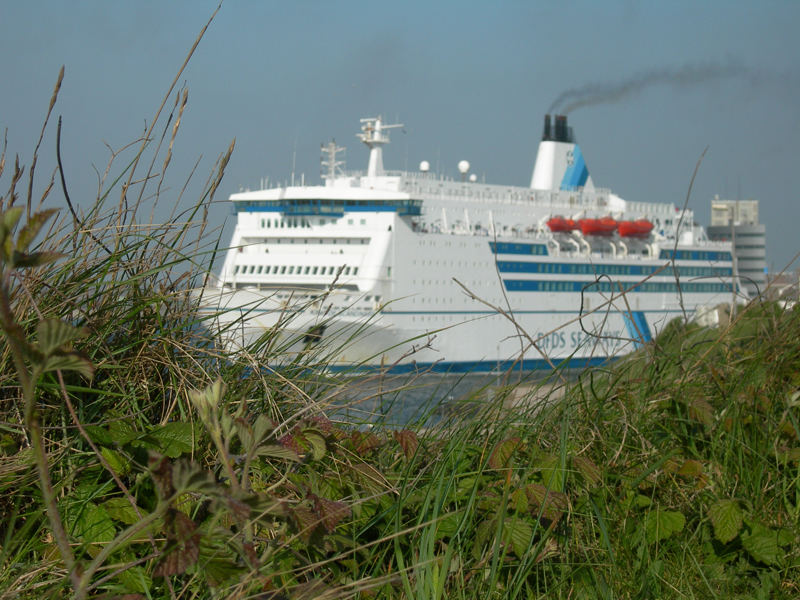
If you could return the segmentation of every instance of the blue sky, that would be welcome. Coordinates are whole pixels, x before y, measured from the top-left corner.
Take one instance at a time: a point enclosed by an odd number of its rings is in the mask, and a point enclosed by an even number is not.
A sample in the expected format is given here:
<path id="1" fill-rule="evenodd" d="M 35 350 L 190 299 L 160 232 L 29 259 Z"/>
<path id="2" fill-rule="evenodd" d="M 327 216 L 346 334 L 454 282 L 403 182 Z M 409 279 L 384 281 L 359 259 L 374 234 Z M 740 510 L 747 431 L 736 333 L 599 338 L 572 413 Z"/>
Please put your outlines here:
<path id="1" fill-rule="evenodd" d="M 609 86 L 648 74 L 705 70 L 725 75 L 683 85 L 656 83 L 612 103 L 584 106 L 569 115 L 594 182 L 630 200 L 683 202 L 695 164 L 708 145 L 689 203 L 702 223 L 707 221 L 711 196 L 758 198 L 768 237 L 768 262 L 775 270 L 784 267 L 800 249 L 798 193 L 794 178 L 800 164 L 800 45 L 796 40 L 800 3 L 788 2 L 434 2 L 232 1 L 225 1 L 180 81 L 189 89 L 189 103 L 174 150 L 171 187 L 161 202 L 177 198 L 182 182 L 199 158 L 198 185 L 234 137 L 237 143 L 217 200 L 243 187 L 257 187 L 262 176 L 278 182 L 289 178 L 293 167 L 309 181 L 319 180 L 319 145 L 334 138 L 347 148 L 347 168 L 365 168 L 367 152 L 354 137 L 361 117 L 378 115 L 405 123 L 405 133 L 395 132 L 383 158 L 387 168 L 413 167 L 425 158 L 451 176 L 459 160 L 466 159 L 487 182 L 528 185 L 545 112 L 560 92 L 589 85 Z M 141 135 L 195 38 L 217 5 L 217 1 L 40 1 L 0 3 L 0 128 L 8 130 L 8 152 L 28 165 L 58 71 L 63 63 L 67 71 L 55 114 L 63 116 L 62 150 L 71 197 L 87 207 L 109 156 L 105 143 L 116 149 Z M 54 163 L 55 127 L 45 137 L 39 171 L 44 174 Z M 230 221 L 229 208 L 221 201 L 210 212 L 215 223 Z M 60 192 L 50 202 L 63 203 Z"/>

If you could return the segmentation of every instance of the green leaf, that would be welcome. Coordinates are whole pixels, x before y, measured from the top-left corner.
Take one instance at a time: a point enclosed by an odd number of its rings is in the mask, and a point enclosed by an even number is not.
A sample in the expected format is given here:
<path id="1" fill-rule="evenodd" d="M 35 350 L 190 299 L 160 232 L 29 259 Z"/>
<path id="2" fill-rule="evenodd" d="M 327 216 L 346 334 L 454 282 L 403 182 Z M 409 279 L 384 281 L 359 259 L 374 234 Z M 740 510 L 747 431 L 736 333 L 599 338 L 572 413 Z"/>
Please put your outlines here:
<path id="1" fill-rule="evenodd" d="M 34 213 L 20 231 L 16 244 L 16 249 L 22 252 L 26 251 L 28 247 L 38 234 L 42 227 L 51 216 L 57 213 L 59 209 L 51 208 Z"/>
<path id="2" fill-rule="evenodd" d="M 602 479 L 602 475 L 598 466 L 592 461 L 589 458 L 581 456 L 575 456 L 572 461 L 574 466 L 589 485 L 592 486 L 599 484 Z"/>
<path id="3" fill-rule="evenodd" d="M 134 427 L 132 423 L 123 417 L 111 417 L 108 427 L 108 434 L 115 443 L 121 446 L 128 443 L 137 437 L 139 433 Z"/>
<path id="4" fill-rule="evenodd" d="M 419 445 L 419 441 L 416 433 L 407 429 L 393 432 L 393 437 L 400 445 L 406 458 L 410 460 L 416 452 Z"/>
<path id="5" fill-rule="evenodd" d="M 275 444 L 270 444 L 259 447 L 256 453 L 256 456 L 261 456 L 267 458 L 275 458 L 293 461 L 294 462 L 300 462 L 300 458 L 297 452 L 290 448 Z"/>
<path id="6" fill-rule="evenodd" d="M 562 467 L 560 458 L 556 455 L 546 454 L 539 459 L 538 464 L 542 474 L 543 483 L 548 489 L 559 492 L 563 491 L 566 475 L 565 469 Z"/>
<path id="7" fill-rule="evenodd" d="M 702 398 L 694 399 L 689 406 L 689 417 L 694 420 L 710 428 L 713 424 L 714 409 L 709 402 Z"/>
<path id="8" fill-rule="evenodd" d="M 715 537 L 722 543 L 727 543 L 734 539 L 739 533 L 742 527 L 742 512 L 738 504 L 735 500 L 727 499 L 722 499 L 714 503 L 708 510 L 708 515 L 712 523 Z"/>
<path id="9" fill-rule="evenodd" d="M 85 331 L 58 319 L 47 319 L 39 323 L 37 329 L 39 350 L 46 356 L 49 356 L 52 352 L 71 342 L 84 336 Z"/>
<path id="10" fill-rule="evenodd" d="M 79 511 L 74 522 L 72 533 L 75 537 L 80 539 L 88 543 L 109 542 L 114 538 L 115 534 L 114 524 L 105 509 L 90 502 L 85 502 L 73 507 Z"/>
<path id="11" fill-rule="evenodd" d="M 308 442 L 311 448 L 312 455 L 315 460 L 320 460 L 325 456 L 326 448 L 326 443 L 324 438 L 320 433 L 309 430 L 303 430 L 303 438 Z"/>
<path id="12" fill-rule="evenodd" d="M 543 517 L 554 522 L 558 521 L 569 506 L 569 501 L 567 495 L 561 492 L 554 491 L 540 484 L 533 483 L 525 486 L 525 490 L 529 504 L 529 509 L 532 515 L 538 517 Z"/>
<path id="13" fill-rule="evenodd" d="M 134 566 L 128 568 L 119 574 L 119 581 L 124 585 L 127 590 L 144 594 L 149 594 L 152 588 L 152 580 L 147 573 L 145 569 L 139 566 Z"/>
<path id="14" fill-rule="evenodd" d="M 43 372 L 58 370 L 69 371 L 76 371 L 80 373 L 88 379 L 92 379 L 94 372 L 94 366 L 85 356 L 77 352 L 54 354 L 46 359 L 43 368 Z"/>
<path id="15" fill-rule="evenodd" d="M 112 519 L 119 521 L 127 525 L 131 525 L 138 522 L 141 518 L 139 514 L 136 510 L 126 498 L 111 498 L 100 505 Z M 146 511 L 140 510 L 142 516 L 147 515 Z"/>
<path id="16" fill-rule="evenodd" d="M 201 468 L 200 466 L 185 459 L 183 459 L 172 464 L 172 483 L 177 493 L 193 491 L 210 495 L 219 495 L 220 489 L 216 483 L 211 473 Z"/>
<path id="17" fill-rule="evenodd" d="M 121 476 L 126 475 L 130 472 L 130 461 L 125 456 L 110 448 L 106 447 L 102 447 L 100 451 L 102 455 L 106 460 L 111 468 L 116 474 Z"/>
<path id="18" fill-rule="evenodd" d="M 675 511 L 668 511 L 656 509 L 646 514 L 644 518 L 644 525 L 646 538 L 649 543 L 653 543 L 668 538 L 675 533 L 682 531 L 685 524 L 685 518 L 682 513 Z"/>
<path id="19" fill-rule="evenodd" d="M 510 542 L 512 548 L 517 557 L 522 558 L 528 551 L 532 544 L 533 530 L 530 524 L 518 518 L 507 518 L 505 521 L 505 526 L 503 534 L 504 541 Z"/>
<path id="20" fill-rule="evenodd" d="M 741 534 L 742 545 L 752 558 L 767 565 L 774 566 L 780 564 L 785 554 L 780 548 L 779 543 L 779 535 L 777 531 L 768 528 L 758 523 L 748 521 L 749 531 Z"/>
<path id="21" fill-rule="evenodd" d="M 97 425 L 86 425 L 85 428 L 86 432 L 94 443 L 105 446 L 112 446 L 115 440 L 105 428 Z"/>
<path id="22" fill-rule="evenodd" d="M 194 447 L 195 434 L 192 425 L 186 422 L 170 422 L 154 428 L 147 433 L 151 437 L 157 440 L 160 452 L 171 458 L 176 458 L 185 453 L 191 452 Z"/>
<path id="23" fill-rule="evenodd" d="M 2 213 L 2 225 L 7 232 L 12 231 L 17 224 L 23 212 L 23 207 L 19 206 L 15 206 L 9 208 Z"/>
<path id="24" fill-rule="evenodd" d="M 221 379 L 217 379 L 213 384 L 202 390 L 196 391 L 190 391 L 190 400 L 195 407 L 201 419 L 206 427 L 211 427 L 211 417 L 221 404 L 225 391 L 225 386 Z"/>
<path id="25" fill-rule="evenodd" d="M 520 438 L 516 437 L 512 437 L 501 441 L 495 446 L 490 455 L 488 460 L 489 466 L 493 469 L 500 469 L 507 468 L 513 453 L 521 444 Z"/>
<path id="26" fill-rule="evenodd" d="M 14 268 L 26 268 L 43 266 L 56 261 L 66 256 L 56 252 L 46 251 L 30 253 L 30 254 L 13 250 L 11 257 L 11 263 Z"/>

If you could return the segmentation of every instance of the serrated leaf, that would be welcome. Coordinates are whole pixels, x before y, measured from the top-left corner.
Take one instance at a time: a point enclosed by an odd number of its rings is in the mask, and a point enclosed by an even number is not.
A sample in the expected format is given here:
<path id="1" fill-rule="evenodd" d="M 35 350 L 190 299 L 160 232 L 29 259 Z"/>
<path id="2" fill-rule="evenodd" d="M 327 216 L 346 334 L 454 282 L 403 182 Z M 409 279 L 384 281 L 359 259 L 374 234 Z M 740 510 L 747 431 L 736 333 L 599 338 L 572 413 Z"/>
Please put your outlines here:
<path id="1" fill-rule="evenodd" d="M 419 441 L 416 433 L 410 430 L 405 429 L 398 431 L 394 431 L 393 434 L 394 439 L 400 444 L 406 459 L 411 459 L 416 452 L 419 445 Z"/>
<path id="2" fill-rule="evenodd" d="M 602 473 L 597 465 L 587 457 L 579 456 L 573 458 L 573 465 L 578 471 L 587 483 L 591 486 L 599 484 L 602 479 Z"/>
<path id="3" fill-rule="evenodd" d="M 153 572 L 154 577 L 164 577 L 181 573 L 197 562 L 199 554 L 200 535 L 196 533 L 197 525 L 187 516 L 178 510 L 170 509 L 165 520 L 167 527 L 168 553 L 156 567 Z"/>
<path id="4" fill-rule="evenodd" d="M 331 533 L 342 519 L 349 517 L 351 513 L 350 507 L 346 503 L 339 501 L 333 501 L 309 493 L 309 498 L 313 501 L 314 510 L 320 519 L 327 532 Z"/>
<path id="5" fill-rule="evenodd" d="M 214 411 L 220 406 L 226 388 L 222 380 L 218 378 L 214 383 L 202 390 L 191 390 L 189 394 L 190 400 L 195 407 L 207 428 L 210 424 L 209 420 Z"/>
<path id="6" fill-rule="evenodd" d="M 374 434 L 370 432 L 354 431 L 351 434 L 351 441 L 354 447 L 355 451 L 359 456 L 363 456 L 368 452 L 382 445 L 381 440 Z"/>
<path id="7" fill-rule="evenodd" d="M 266 458 L 274 458 L 288 460 L 295 462 L 300 462 L 300 458 L 297 452 L 291 448 L 280 445 L 272 444 L 264 445 L 259 447 L 256 453 L 256 456 L 260 456 Z"/>
<path id="8" fill-rule="evenodd" d="M 172 458 L 177 458 L 183 454 L 191 452 L 194 447 L 195 434 L 192 425 L 186 422 L 170 422 L 161 426 L 157 426 L 147 433 L 158 442 L 160 452 Z"/>
<path id="9" fill-rule="evenodd" d="M 326 443 L 324 438 L 319 432 L 308 430 L 304 430 L 302 435 L 305 441 L 307 441 L 312 453 L 314 460 L 320 460 L 325 456 L 326 450 Z"/>
<path id="10" fill-rule="evenodd" d="M 714 410 L 710 403 L 704 399 L 698 398 L 693 400 L 689 406 L 689 417 L 694 420 L 708 427 L 713 426 L 713 420 Z"/>
<path id="11" fill-rule="evenodd" d="M 126 475 L 130 472 L 130 462 L 125 456 L 110 448 L 106 447 L 103 447 L 99 450 L 111 468 L 116 474 L 121 476 Z"/>
<path id="12" fill-rule="evenodd" d="M 510 460 L 515 450 L 521 446 L 521 440 L 517 437 L 512 437 L 503 440 L 494 447 L 488 459 L 489 466 L 494 469 L 499 469 L 508 468 Z"/>
<path id="13" fill-rule="evenodd" d="M 713 528 L 715 537 L 722 543 L 727 543 L 734 539 L 739 533 L 742 527 L 742 512 L 738 504 L 735 500 L 727 499 L 721 499 L 710 506 L 708 510 L 708 515 L 711 521 Z"/>
<path id="14" fill-rule="evenodd" d="M 699 461 L 692 459 L 687 459 L 677 471 L 677 475 L 687 478 L 692 479 L 699 477 L 703 472 L 703 465 Z"/>
<path id="15" fill-rule="evenodd" d="M 90 502 L 73 505 L 73 509 L 78 511 L 73 524 L 72 531 L 73 536 L 88 543 L 96 543 L 109 542 L 114 538 L 115 532 L 114 524 L 105 509 Z"/>
<path id="16" fill-rule="evenodd" d="M 510 503 L 514 510 L 519 513 L 524 513 L 528 511 L 528 507 L 529 505 L 526 490 L 523 488 L 518 488 L 511 493 L 510 498 L 511 502 Z"/>
<path id="17" fill-rule="evenodd" d="M 45 359 L 43 368 L 43 372 L 58 370 L 69 371 L 77 371 L 88 379 L 92 378 L 95 370 L 94 365 L 83 354 L 76 352 L 61 353 L 54 354 Z"/>
<path id="18" fill-rule="evenodd" d="M 131 525 L 138 522 L 141 518 L 139 514 L 136 510 L 126 498 L 112 498 L 100 504 L 102 507 L 111 518 L 127 525 Z M 142 515 L 148 514 L 146 512 L 139 509 Z"/>
<path id="19" fill-rule="evenodd" d="M 675 511 L 668 511 L 659 509 L 655 509 L 645 515 L 644 520 L 645 535 L 648 542 L 652 543 L 663 540 L 682 530 L 685 524 L 685 518 L 682 513 Z"/>
<path id="20" fill-rule="evenodd" d="M 451 537 L 456 534 L 463 519 L 464 515 L 464 510 L 459 510 L 448 514 L 436 523 L 436 538 L 440 539 L 444 537 Z"/>
<path id="21" fill-rule="evenodd" d="M 758 523 L 752 522 L 747 522 L 751 531 L 740 534 L 742 545 L 752 558 L 767 565 L 774 566 L 779 564 L 785 555 L 784 551 L 779 546 L 779 536 L 777 531 L 768 528 Z"/>
<path id="22" fill-rule="evenodd" d="M 510 542 L 513 552 L 519 558 L 523 558 L 528 551 L 531 545 L 533 536 L 533 529 L 531 525 L 525 521 L 517 518 L 507 518 L 504 523 L 504 541 Z"/>
<path id="23" fill-rule="evenodd" d="M 100 445 L 107 446 L 113 445 L 114 441 L 115 441 L 109 432 L 103 427 L 95 425 L 86 425 L 85 430 L 93 442 Z"/>
<path id="24" fill-rule="evenodd" d="M 192 491 L 210 495 L 215 495 L 220 491 L 211 473 L 203 469 L 197 464 L 184 459 L 174 462 L 171 466 L 172 485 L 177 493 Z"/>
<path id="25" fill-rule="evenodd" d="M 42 227 L 51 216 L 57 213 L 59 209 L 51 208 L 53 209 L 47 209 L 34 213 L 20 231 L 19 235 L 17 236 L 16 249 L 23 252 L 25 251 L 38 234 Z"/>
<path id="26" fill-rule="evenodd" d="M 563 491 L 566 475 L 565 469 L 562 467 L 560 458 L 555 455 L 546 454 L 537 461 L 537 465 L 541 471 L 543 483 L 548 489 L 559 492 Z"/>
<path id="27" fill-rule="evenodd" d="M 563 514 L 569 507 L 569 501 L 566 494 L 549 489 L 544 485 L 533 483 L 524 487 L 529 504 L 529 509 L 532 515 L 538 517 L 543 517 L 555 523 L 560 519 Z"/>
<path id="28" fill-rule="evenodd" d="M 2 224 L 6 231 L 11 232 L 17 224 L 23 212 L 23 208 L 20 206 L 14 206 L 9 208 L 2 213 Z"/>
<path id="29" fill-rule="evenodd" d="M 118 575 L 119 580 L 125 587 L 128 590 L 145 594 L 150 592 L 152 588 L 152 580 L 147 573 L 145 569 L 139 566 L 134 566 L 126 569 Z M 137 594 L 133 597 L 129 596 L 129 598 L 145 598 Z"/>
<path id="30" fill-rule="evenodd" d="M 49 251 L 45 251 L 29 253 L 20 252 L 14 249 L 11 255 L 11 265 L 16 268 L 29 268 L 43 266 L 56 261 L 66 256 L 60 253 Z"/>
<path id="31" fill-rule="evenodd" d="M 108 435 L 112 438 L 113 442 L 121 446 L 126 444 L 136 438 L 139 434 L 130 421 L 123 418 L 114 418 L 110 420 L 108 427 Z"/>
<path id="32" fill-rule="evenodd" d="M 46 356 L 65 345 L 85 336 L 85 330 L 78 328 L 58 319 L 47 319 L 39 323 L 37 327 L 38 346 L 42 353 Z"/>

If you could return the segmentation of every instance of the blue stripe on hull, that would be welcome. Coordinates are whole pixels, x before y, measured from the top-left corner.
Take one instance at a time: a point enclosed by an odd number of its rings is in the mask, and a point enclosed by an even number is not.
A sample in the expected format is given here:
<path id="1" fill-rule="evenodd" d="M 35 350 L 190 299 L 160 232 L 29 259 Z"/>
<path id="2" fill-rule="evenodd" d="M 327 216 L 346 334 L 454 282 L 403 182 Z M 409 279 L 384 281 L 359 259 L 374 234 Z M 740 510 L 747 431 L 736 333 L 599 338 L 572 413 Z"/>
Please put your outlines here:
<path id="1" fill-rule="evenodd" d="M 634 311 L 630 313 L 624 311 L 622 314 L 629 336 L 633 341 L 636 350 L 646 343 L 652 340 L 651 332 L 645 316 L 642 311 Z"/>
<path id="2" fill-rule="evenodd" d="M 452 362 L 442 361 L 431 363 L 407 363 L 384 367 L 385 371 L 390 374 L 427 373 L 425 372 L 462 374 L 465 373 L 479 373 L 502 372 L 512 369 L 525 371 L 544 370 L 552 370 L 551 363 L 543 359 L 527 359 L 522 361 L 509 360 L 491 361 L 456 361 Z M 605 357 L 552 359 L 552 364 L 558 368 L 581 369 L 598 366 L 611 362 L 615 358 Z M 380 371 L 381 367 L 377 365 L 331 365 L 327 367 L 333 373 L 351 372 L 355 373 Z"/>

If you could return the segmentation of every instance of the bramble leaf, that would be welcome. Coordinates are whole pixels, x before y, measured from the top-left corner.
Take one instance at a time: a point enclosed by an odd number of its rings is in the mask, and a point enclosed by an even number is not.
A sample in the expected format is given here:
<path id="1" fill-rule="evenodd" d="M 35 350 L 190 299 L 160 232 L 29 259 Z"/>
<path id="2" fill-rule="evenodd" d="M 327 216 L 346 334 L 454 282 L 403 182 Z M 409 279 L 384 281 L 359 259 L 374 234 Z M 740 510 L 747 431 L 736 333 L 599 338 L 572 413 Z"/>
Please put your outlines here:
<path id="1" fill-rule="evenodd" d="M 537 462 L 541 470 L 543 484 L 549 489 L 554 491 L 561 492 L 564 488 L 566 473 L 564 468 L 562 468 L 561 461 L 559 457 L 555 455 L 546 454 Z"/>
<path id="2" fill-rule="evenodd" d="M 533 533 L 533 529 L 529 523 L 517 518 L 507 518 L 505 521 L 504 536 L 504 541 L 510 542 L 512 548 L 514 553 L 518 558 L 522 558 L 528 551 L 532 543 Z"/>
<path id="3" fill-rule="evenodd" d="M 50 355 L 56 350 L 69 343 L 84 336 L 85 331 L 58 319 L 48 319 L 40 322 L 37 327 L 38 345 L 41 352 L 46 356 Z"/>
<path id="4" fill-rule="evenodd" d="M 112 498 L 100 504 L 110 517 L 127 525 L 131 525 L 138 522 L 141 518 L 139 514 L 136 510 L 126 498 Z M 145 511 L 141 511 L 142 515 L 146 514 Z"/>
<path id="5" fill-rule="evenodd" d="M 299 462 L 300 458 L 297 452 L 292 448 L 281 445 L 274 444 L 270 444 L 259 447 L 256 453 L 256 456 L 261 456 L 267 458 L 275 458 L 289 460 L 295 462 Z"/>
<path id="6" fill-rule="evenodd" d="M 13 250 L 11 254 L 11 265 L 15 268 L 26 268 L 43 266 L 56 261 L 66 256 L 56 252 L 48 251 L 34 252 L 30 254 Z"/>
<path id="7" fill-rule="evenodd" d="M 43 226 L 51 216 L 57 213 L 60 209 L 50 208 L 34 213 L 20 231 L 17 237 L 16 248 L 19 251 L 24 252 L 35 238 Z"/>
<path id="8" fill-rule="evenodd" d="M 488 462 L 490 467 L 494 469 L 498 469 L 507 468 L 514 451 L 521 446 L 521 440 L 517 437 L 512 437 L 503 440 L 496 445 L 489 456 Z"/>
<path id="9" fill-rule="evenodd" d="M 785 554 L 779 545 L 779 532 L 768 528 L 756 522 L 747 521 L 750 531 L 741 533 L 742 545 L 752 558 L 767 565 L 774 566 L 780 564 Z"/>
<path id="10" fill-rule="evenodd" d="M 55 354 L 48 357 L 45 361 L 43 368 L 43 372 L 58 370 L 75 371 L 80 373 L 89 380 L 93 377 L 95 368 L 91 361 L 81 353 L 73 352 Z"/>
<path id="11" fill-rule="evenodd" d="M 304 438 L 310 446 L 314 460 L 320 460 L 325 456 L 326 450 L 326 443 L 324 437 L 319 432 L 307 430 L 303 430 L 303 434 Z"/>
<path id="12" fill-rule="evenodd" d="M 652 543 L 669 538 L 673 534 L 681 531 L 685 524 L 685 518 L 682 513 L 675 511 L 667 511 L 659 509 L 655 509 L 645 515 L 644 520 L 645 535 L 648 542 Z"/>
<path id="13" fill-rule="evenodd" d="M 410 430 L 405 429 L 400 431 L 394 431 L 393 434 L 394 439 L 400 444 L 406 459 L 411 459 L 416 452 L 419 445 L 419 441 L 416 434 Z"/>
<path id="14" fill-rule="evenodd" d="M 159 443 L 160 451 L 164 454 L 172 458 L 177 458 L 182 454 L 191 452 L 194 446 L 194 441 L 195 437 L 193 428 L 191 424 L 186 422 L 170 422 L 160 426 L 156 427 L 149 432 L 149 435 L 156 439 Z"/>
<path id="15" fill-rule="evenodd" d="M 723 499 L 719 500 L 709 507 L 708 514 L 712 524 L 715 536 L 721 543 L 727 543 L 734 539 L 739 533 L 742 527 L 742 512 L 736 501 L 731 499 Z"/>
<path id="16" fill-rule="evenodd" d="M 592 486 L 599 484 L 602 479 L 602 475 L 598 466 L 592 461 L 589 458 L 581 456 L 577 456 L 573 458 L 573 465 L 578 471 L 589 485 Z"/>

